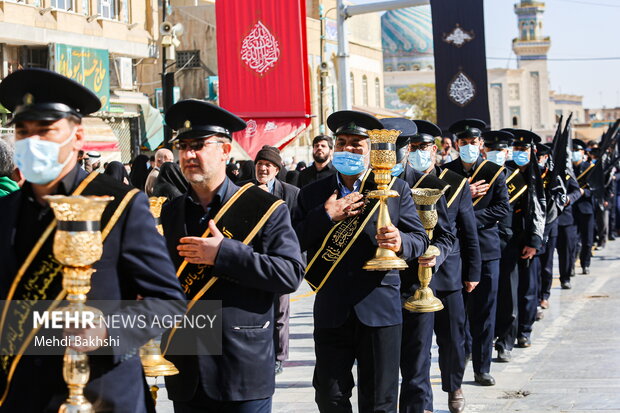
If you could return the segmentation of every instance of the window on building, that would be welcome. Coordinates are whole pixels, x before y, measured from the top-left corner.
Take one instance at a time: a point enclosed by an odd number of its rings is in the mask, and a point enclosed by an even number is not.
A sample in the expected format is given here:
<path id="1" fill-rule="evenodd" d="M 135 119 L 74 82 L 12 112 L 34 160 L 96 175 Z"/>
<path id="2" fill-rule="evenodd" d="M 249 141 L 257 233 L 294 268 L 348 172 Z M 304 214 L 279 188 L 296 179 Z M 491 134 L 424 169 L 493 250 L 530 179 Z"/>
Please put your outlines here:
<path id="1" fill-rule="evenodd" d="M 555 119 L 556 123 L 559 123 L 560 119 L 561 119 L 562 115 L 563 114 L 561 109 L 559 110 L 555 110 Z"/>
<path id="2" fill-rule="evenodd" d="M 82 14 L 86 16 L 90 16 L 91 15 L 90 4 L 91 3 L 90 0 L 82 0 Z"/>
<path id="3" fill-rule="evenodd" d="M 368 80 L 366 75 L 363 75 L 362 80 L 363 103 L 361 103 L 365 106 L 368 106 L 369 98 L 368 84 Z"/>
<path id="4" fill-rule="evenodd" d="M 510 112 L 512 127 L 517 129 L 520 125 L 520 107 L 510 107 Z"/>
<path id="5" fill-rule="evenodd" d="M 98 0 L 98 12 L 100 17 L 108 19 L 116 19 L 117 11 L 116 4 L 115 0 Z"/>
<path id="6" fill-rule="evenodd" d="M 354 75 L 351 71 L 350 75 L 349 90 L 350 88 L 351 103 L 354 104 L 355 102 L 355 88 Z"/>
<path id="7" fill-rule="evenodd" d="M 507 86 L 509 86 L 509 98 L 512 100 L 519 100 L 520 98 L 520 90 L 519 86 L 521 86 L 517 83 L 511 83 Z"/>
<path id="8" fill-rule="evenodd" d="M 48 68 L 48 62 L 49 52 L 47 47 L 42 48 L 26 48 L 22 55 L 26 60 L 24 66 L 28 68 Z"/>
<path id="9" fill-rule="evenodd" d="M 375 106 L 377 107 L 381 107 L 381 92 L 380 81 L 378 77 L 376 78 L 375 79 Z"/>
<path id="10" fill-rule="evenodd" d="M 200 50 L 190 50 L 188 51 L 176 51 L 176 63 L 177 69 L 184 68 L 201 68 L 200 61 Z"/>
<path id="11" fill-rule="evenodd" d="M 55 9 L 70 11 L 75 11 L 73 4 L 73 0 L 51 0 L 51 7 Z"/>

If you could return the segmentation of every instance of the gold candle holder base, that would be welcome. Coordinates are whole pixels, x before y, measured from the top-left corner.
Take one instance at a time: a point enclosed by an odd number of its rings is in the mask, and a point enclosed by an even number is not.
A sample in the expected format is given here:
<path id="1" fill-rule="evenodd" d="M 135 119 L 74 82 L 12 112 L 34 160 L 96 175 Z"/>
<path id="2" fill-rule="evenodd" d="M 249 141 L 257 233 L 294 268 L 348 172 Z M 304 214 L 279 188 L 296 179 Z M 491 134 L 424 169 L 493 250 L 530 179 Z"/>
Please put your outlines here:
<path id="1" fill-rule="evenodd" d="M 433 267 L 419 267 L 418 268 L 418 278 L 420 282 L 420 286 L 416 291 L 413 296 L 408 298 L 403 305 L 404 309 L 411 312 L 423 313 L 441 311 L 444 307 L 441 301 L 435 297 L 432 290 L 429 286 L 433 275 Z M 442 190 L 423 188 L 411 188 L 412 196 L 418 209 L 418 213 L 421 221 L 431 241 L 433 237 L 433 230 L 437 223 L 438 217 L 435 205 L 448 188 Z M 439 256 L 441 254 L 439 249 L 435 246 L 431 244 L 421 258 L 430 258 Z M 427 208 L 420 208 L 420 206 L 427 206 Z"/>
<path id="2" fill-rule="evenodd" d="M 169 376 L 178 374 L 179 372 L 172 362 L 169 361 L 164 358 L 159 347 L 152 338 L 144 345 L 140 349 L 140 356 L 145 375 L 149 377 Z"/>

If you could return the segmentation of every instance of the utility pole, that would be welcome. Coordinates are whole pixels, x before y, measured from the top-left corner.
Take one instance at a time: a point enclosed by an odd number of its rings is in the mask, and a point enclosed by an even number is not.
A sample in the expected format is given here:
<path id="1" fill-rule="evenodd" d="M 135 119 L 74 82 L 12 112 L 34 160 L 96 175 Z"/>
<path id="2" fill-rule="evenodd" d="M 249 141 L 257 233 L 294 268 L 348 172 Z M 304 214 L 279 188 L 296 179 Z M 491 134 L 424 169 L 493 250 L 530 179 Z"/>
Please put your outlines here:
<path id="1" fill-rule="evenodd" d="M 345 6 L 344 0 L 338 0 L 337 3 L 338 14 L 337 18 L 338 40 L 337 58 L 338 66 L 338 110 L 347 110 L 351 108 L 351 103 L 349 97 L 349 67 L 348 62 L 349 52 L 348 37 L 346 25 L 346 19 L 356 15 L 403 8 L 419 6 L 430 4 L 430 0 L 398 0 L 384 1 L 355 5 Z"/>
<path id="2" fill-rule="evenodd" d="M 170 73 L 167 73 L 167 46 L 162 43 L 162 72 L 161 76 L 162 98 L 164 113 L 172 106 L 173 102 L 174 78 L 174 71 Z M 164 147 L 170 149 L 171 147 L 169 142 L 172 138 L 172 129 L 164 123 L 164 138 L 163 143 Z M 162 5 L 162 23 L 166 22 L 167 12 L 169 4 L 169 0 L 163 0 Z"/>

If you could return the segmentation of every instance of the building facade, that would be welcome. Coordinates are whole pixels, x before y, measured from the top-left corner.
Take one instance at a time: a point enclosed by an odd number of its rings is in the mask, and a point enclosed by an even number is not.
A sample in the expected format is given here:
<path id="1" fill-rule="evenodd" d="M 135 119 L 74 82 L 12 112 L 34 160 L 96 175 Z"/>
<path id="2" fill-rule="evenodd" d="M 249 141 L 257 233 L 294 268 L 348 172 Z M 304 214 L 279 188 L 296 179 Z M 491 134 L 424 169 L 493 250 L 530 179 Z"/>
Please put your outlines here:
<path id="1" fill-rule="evenodd" d="M 543 23 L 544 3 L 524 0 L 514 6 L 514 10 L 517 17 L 518 36 L 512 41 L 512 47 L 517 59 L 517 69 L 497 68 L 488 69 L 489 108 L 492 129 L 513 128 L 531 129 L 548 141 L 552 138 L 560 116 L 567 117 L 571 112 L 575 123 L 584 122 L 585 118 L 581 96 L 554 93 L 549 87 L 550 82 L 547 61 L 547 57 L 551 44 L 550 36 L 544 36 Z M 387 12 L 382 17 L 382 33 L 384 49 L 384 68 L 386 104 L 388 108 L 405 112 L 410 108 L 398 99 L 398 90 L 412 85 L 424 83 L 435 83 L 434 76 L 432 42 L 432 19 L 430 6 L 418 7 Z"/>

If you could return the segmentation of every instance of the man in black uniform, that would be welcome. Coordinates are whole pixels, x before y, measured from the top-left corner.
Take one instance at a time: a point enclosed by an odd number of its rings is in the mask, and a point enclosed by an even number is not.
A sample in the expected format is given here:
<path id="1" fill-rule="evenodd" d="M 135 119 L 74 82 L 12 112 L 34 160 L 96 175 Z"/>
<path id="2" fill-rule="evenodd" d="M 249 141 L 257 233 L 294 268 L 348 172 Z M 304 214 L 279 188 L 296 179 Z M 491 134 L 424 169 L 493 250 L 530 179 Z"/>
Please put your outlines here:
<path id="1" fill-rule="evenodd" d="M 204 101 L 184 100 L 173 105 L 166 113 L 166 123 L 179 132 L 173 143 L 179 151 L 180 168 L 191 187 L 188 193 L 164 205 L 161 217 L 169 252 L 177 269 L 177 274 L 190 304 L 202 299 L 221 300 L 223 327 L 222 355 L 199 354 L 194 356 L 167 356 L 179 369 L 179 375 L 166 377 L 168 392 L 177 413 L 213 411 L 234 412 L 270 412 L 275 383 L 273 328 L 274 322 L 274 302 L 276 294 L 286 294 L 297 290 L 303 275 L 303 265 L 298 242 L 290 223 L 289 211 L 282 201 L 251 183 L 239 188 L 226 177 L 226 163 L 232 148 L 232 133 L 245 129 L 245 122 L 230 112 Z M 197 348 L 208 347 L 209 336 L 181 337 L 195 341 Z M 175 346 L 173 333 L 164 340 L 171 346 Z"/>
<path id="2" fill-rule="evenodd" d="M 512 219 L 511 224 L 512 236 L 502 253 L 496 328 L 495 334 L 498 338 L 495 344 L 500 359 L 507 359 L 517 338 L 519 347 L 527 347 L 531 345 L 530 337 L 538 303 L 538 275 L 530 263 L 536 253 L 542 246 L 545 225 L 546 201 L 542 180 L 535 155 L 535 144 L 540 142 L 540 137 L 532 132 L 513 128 L 510 132 L 514 135 L 513 148 L 513 160 L 506 163 L 506 180 L 508 188 L 510 205 L 512 209 Z"/>
<path id="3" fill-rule="evenodd" d="M 432 409 L 432 392 L 430 376 L 432 336 L 436 312 L 413 313 L 403 309 L 403 333 L 400 362 L 402 379 L 399 406 L 401 413 L 416 413 L 426 410 L 428 398 Z M 398 165 L 405 165 L 404 171 L 397 175 L 413 188 L 422 188 L 443 189 L 447 184 L 432 175 L 428 175 L 421 171 L 417 171 L 407 164 L 409 153 L 409 143 L 413 145 L 414 155 L 419 149 L 419 144 L 433 143 L 434 137 L 427 134 L 418 134 L 416 125 L 413 121 L 403 118 L 382 118 L 384 129 L 401 130 L 396 146 Z M 446 199 L 443 195 L 436 204 L 438 221 L 433 233 L 431 244 L 439 248 L 441 255 L 435 259 L 419 258 L 420 263 L 435 265 L 435 270 L 441 268 L 442 264 L 451 254 L 456 233 L 452 232 L 453 226 L 449 220 Z M 418 265 L 411 265 L 408 269 L 401 271 L 402 284 L 401 291 L 404 300 L 411 297 L 420 286 L 418 276 Z M 444 341 L 440 353 L 445 364 L 449 346 L 450 331 L 446 331 L 439 341 Z M 435 272 L 430 286 L 436 291 L 436 285 L 450 283 L 444 279 L 448 273 L 439 274 Z M 460 397 L 452 402 L 464 407 L 464 400 Z M 456 283 L 460 286 L 460 276 Z M 396 168 L 395 172 L 402 168 Z"/>
<path id="4" fill-rule="evenodd" d="M 443 301 L 444 309 L 435 314 L 434 328 L 439 349 L 439 364 L 442 381 L 442 390 L 448 393 L 449 407 L 451 412 L 462 412 L 466 404 L 461 388 L 465 365 L 464 342 L 465 310 L 461 292 L 471 293 L 477 285 L 480 279 L 481 259 L 476 220 L 467 179 L 453 171 L 436 166 L 437 154 L 436 138 L 441 135 L 441 130 L 431 122 L 416 119 L 417 133 L 411 137 L 411 143 L 405 156 L 409 162 L 402 177 L 411 185 L 436 187 L 442 189 L 449 185 L 444 197 L 447 202 L 449 228 L 455 239 L 452 249 L 441 265 L 437 267 L 431 283 L 437 297 Z M 425 396 L 425 410 L 433 411 L 433 394 L 429 384 Z M 421 174 L 418 179 L 412 179 Z"/>
<path id="5" fill-rule="evenodd" d="M 350 400 L 354 383 L 351 369 L 357 360 L 359 410 L 393 412 L 397 409 L 402 320 L 402 307 L 400 295 L 401 278 L 397 269 L 377 271 L 370 271 L 363 269 L 366 262 L 373 258 L 378 246 L 392 251 L 404 260 L 410 262 L 423 254 L 429 245 L 429 240 L 421 224 L 408 185 L 403 181 L 393 177 L 390 187 L 401 196 L 389 198 L 387 202 L 392 224 L 377 229 L 378 204 L 376 199 L 366 198 L 369 190 L 376 188 L 369 162 L 371 146 L 367 130 L 384 128 L 379 120 L 365 113 L 354 111 L 339 111 L 329 116 L 327 123 L 336 136 L 333 164 L 339 173 L 302 187 L 293 219 L 303 252 L 308 251 L 308 265 L 305 278 L 316 292 L 314 307 L 314 333 L 316 360 L 313 383 L 316 392 L 315 399 L 320 412 L 352 412 Z"/>
<path id="6" fill-rule="evenodd" d="M 588 184 L 589 177 L 594 167 L 593 163 L 584 160 L 586 145 L 583 141 L 576 139 L 572 139 L 573 149 L 572 158 L 574 171 L 580 188 L 581 196 L 575 203 L 572 210 L 581 243 L 581 248 L 579 252 L 579 259 L 583 274 L 589 274 L 589 270 L 591 258 L 594 232 L 594 208 L 592 194 Z"/>
<path id="7" fill-rule="evenodd" d="M 39 291 L 39 298 L 63 296 L 61 265 L 53 259 L 52 248 L 56 222 L 52 211 L 43 197 L 47 195 L 111 195 L 115 198 L 106 208 L 102 216 L 103 256 L 95 265 L 88 300 L 135 300 L 138 294 L 164 314 L 182 315 L 182 306 L 166 300 L 184 300 L 162 237 L 158 233 L 148 206 L 146 195 L 96 172 L 89 175 L 77 165 L 77 156 L 85 141 L 82 117 L 100 109 L 100 101 L 96 95 L 81 85 L 59 74 L 41 69 L 27 69 L 14 72 L 3 80 L 0 86 L 0 103 L 14 114 L 11 122 L 15 127 L 17 164 L 27 181 L 21 190 L 0 199 L 0 299 L 6 300 L 4 313 L 18 312 L 29 318 L 23 307 L 11 304 L 16 300 L 33 300 L 32 291 Z M 1 367 L 0 372 L 0 412 L 56 412 L 67 396 L 67 387 L 63 379 L 63 356 L 25 356 L 20 358 L 6 351 L 9 344 L 28 345 L 30 338 L 11 335 L 11 320 L 7 317 L 0 328 Z M 105 355 L 94 352 L 89 355 L 90 381 L 85 389 L 85 395 L 98 411 L 115 412 L 154 412 L 154 404 L 147 388 L 137 347 L 127 354 Z M 163 331 L 152 329 L 134 337 L 136 345 L 140 345 Z M 106 327 L 93 331 L 100 338 L 107 337 Z M 85 336 L 85 331 L 73 331 L 74 335 Z M 44 283 L 41 279 L 40 273 L 49 274 Z M 91 352 L 97 347 L 79 348 Z"/>
<path id="8" fill-rule="evenodd" d="M 537 255 L 535 264 L 540 266 L 540 283 L 539 294 L 540 306 L 543 310 L 548 308 L 553 276 L 553 258 L 555 249 L 557 248 L 560 274 L 560 280 L 562 288 L 570 287 L 570 273 L 574 264 L 573 257 L 574 240 L 576 236 L 571 211 L 572 205 L 581 195 L 576 180 L 562 170 L 558 175 L 558 179 L 562 180 L 566 189 L 565 199 L 563 208 L 555 220 L 547 224 L 545 230 L 547 234 L 547 240 Z M 553 194 L 546 179 L 549 172 L 549 163 L 551 155 L 551 146 L 537 143 L 537 158 L 548 193 L 548 203 L 552 202 Z"/>
<path id="9" fill-rule="evenodd" d="M 482 264 L 480 282 L 467 299 L 468 315 L 472 341 L 472 356 L 475 381 L 481 385 L 490 386 L 495 384 L 494 378 L 490 375 L 490 371 L 495 321 L 499 273 L 500 245 L 497 223 L 509 214 L 508 196 L 502 167 L 492 162 L 485 161 L 480 154 L 480 148 L 483 144 L 482 131 L 486 126 L 484 122 L 474 119 L 466 119 L 453 124 L 449 130 L 457 136 L 457 143 L 461 157 L 445 165 L 444 167 L 470 179 L 470 192 L 476 217 Z"/>
<path id="10" fill-rule="evenodd" d="M 301 171 L 296 185 L 301 188 L 315 181 L 326 177 L 335 174 L 336 170 L 330 160 L 333 153 L 333 140 L 330 136 L 324 135 L 318 135 L 313 140 L 313 151 L 312 155 L 314 162 L 308 167 Z"/>

